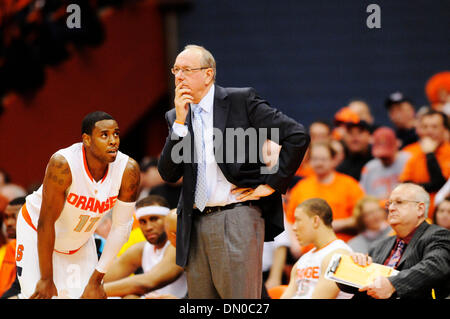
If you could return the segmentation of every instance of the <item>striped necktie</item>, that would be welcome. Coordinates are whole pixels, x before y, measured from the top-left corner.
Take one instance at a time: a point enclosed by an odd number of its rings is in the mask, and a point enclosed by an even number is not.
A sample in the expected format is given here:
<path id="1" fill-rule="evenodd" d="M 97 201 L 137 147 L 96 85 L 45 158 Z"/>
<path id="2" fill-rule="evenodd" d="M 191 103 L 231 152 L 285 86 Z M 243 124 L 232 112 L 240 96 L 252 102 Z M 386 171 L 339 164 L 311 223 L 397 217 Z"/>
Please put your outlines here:
<path id="1" fill-rule="evenodd" d="M 208 193 L 206 177 L 206 157 L 205 152 L 204 131 L 202 117 L 201 115 L 202 109 L 199 105 L 193 105 L 194 119 L 193 124 L 195 145 L 197 152 L 196 151 L 198 164 L 197 167 L 197 178 L 194 201 L 197 208 L 202 212 L 205 208 L 208 197 Z"/>

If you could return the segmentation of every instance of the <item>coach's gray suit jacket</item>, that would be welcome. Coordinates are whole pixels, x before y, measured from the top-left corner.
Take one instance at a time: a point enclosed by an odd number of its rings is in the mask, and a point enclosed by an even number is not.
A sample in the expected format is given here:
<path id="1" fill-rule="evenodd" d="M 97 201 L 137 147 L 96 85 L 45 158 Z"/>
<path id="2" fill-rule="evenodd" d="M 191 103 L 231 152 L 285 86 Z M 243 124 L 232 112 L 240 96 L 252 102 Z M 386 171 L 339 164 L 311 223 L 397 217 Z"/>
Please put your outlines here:
<path id="1" fill-rule="evenodd" d="M 388 278 L 397 291 L 392 297 L 429 299 L 432 298 L 432 289 L 434 289 L 436 298 L 444 298 L 450 294 L 450 231 L 439 226 L 435 225 L 431 225 L 424 221 L 416 230 L 411 240 L 407 246 L 397 267 L 400 272 L 398 275 Z M 369 251 L 369 256 L 373 257 L 373 262 L 383 264 L 394 247 L 397 237 L 393 236 L 376 242 Z M 367 297 L 366 292 L 358 293 L 354 298 Z"/>

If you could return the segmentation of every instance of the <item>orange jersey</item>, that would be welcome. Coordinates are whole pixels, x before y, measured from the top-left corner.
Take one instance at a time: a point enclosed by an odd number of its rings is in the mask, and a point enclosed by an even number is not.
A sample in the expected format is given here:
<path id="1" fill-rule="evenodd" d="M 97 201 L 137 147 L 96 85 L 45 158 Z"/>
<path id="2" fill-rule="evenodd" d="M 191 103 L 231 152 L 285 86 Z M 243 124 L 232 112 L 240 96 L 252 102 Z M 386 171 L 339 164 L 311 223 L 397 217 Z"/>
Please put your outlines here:
<path id="1" fill-rule="evenodd" d="M 321 198 L 327 201 L 332 209 L 333 215 L 333 220 L 344 219 L 352 216 L 354 206 L 359 199 L 364 196 L 364 192 L 356 180 L 350 176 L 335 171 L 333 181 L 329 184 L 320 184 L 316 176 L 311 176 L 300 181 L 295 185 L 291 191 L 288 204 L 287 203 L 286 215 L 287 221 L 292 224 L 294 223 L 295 219 L 294 213 L 297 206 L 302 202 L 311 198 Z M 338 233 L 338 237 L 344 240 L 349 240 L 352 236 Z"/>
<path id="2" fill-rule="evenodd" d="M 0 296 L 9 289 L 12 283 L 14 282 L 16 274 L 15 249 L 16 251 L 16 240 L 14 239 L 9 242 L 2 247 L 0 249 L 0 255 L 2 255 L 2 259 L 0 262 Z"/>

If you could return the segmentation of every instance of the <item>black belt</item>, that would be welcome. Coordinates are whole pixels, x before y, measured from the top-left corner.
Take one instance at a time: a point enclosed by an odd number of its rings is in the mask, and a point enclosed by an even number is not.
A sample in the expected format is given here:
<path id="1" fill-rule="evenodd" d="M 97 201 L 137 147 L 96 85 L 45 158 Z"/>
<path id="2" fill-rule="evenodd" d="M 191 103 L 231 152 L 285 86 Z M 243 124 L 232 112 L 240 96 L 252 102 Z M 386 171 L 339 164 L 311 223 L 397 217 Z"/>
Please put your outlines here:
<path id="1" fill-rule="evenodd" d="M 242 202 L 238 202 L 222 206 L 213 206 L 207 207 L 202 211 L 196 208 L 193 209 L 193 214 L 196 215 L 207 215 L 220 211 L 232 209 L 236 207 L 243 206 L 249 206 L 251 203 L 251 201 L 246 201 Z"/>

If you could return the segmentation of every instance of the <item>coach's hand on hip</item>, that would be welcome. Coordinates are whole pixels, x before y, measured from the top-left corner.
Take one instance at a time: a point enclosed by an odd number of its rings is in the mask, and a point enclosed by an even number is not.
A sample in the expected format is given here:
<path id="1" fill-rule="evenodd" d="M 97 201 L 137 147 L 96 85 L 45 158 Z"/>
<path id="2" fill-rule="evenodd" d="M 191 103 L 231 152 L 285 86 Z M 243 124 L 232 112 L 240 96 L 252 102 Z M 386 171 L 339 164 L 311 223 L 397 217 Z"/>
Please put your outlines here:
<path id="1" fill-rule="evenodd" d="M 240 194 L 237 196 L 237 200 L 247 201 L 248 200 L 257 200 L 261 198 L 261 197 L 265 197 L 271 195 L 275 190 L 270 186 L 266 184 L 262 184 L 257 187 L 253 189 L 254 188 L 235 188 L 230 192 L 233 194 Z"/>

